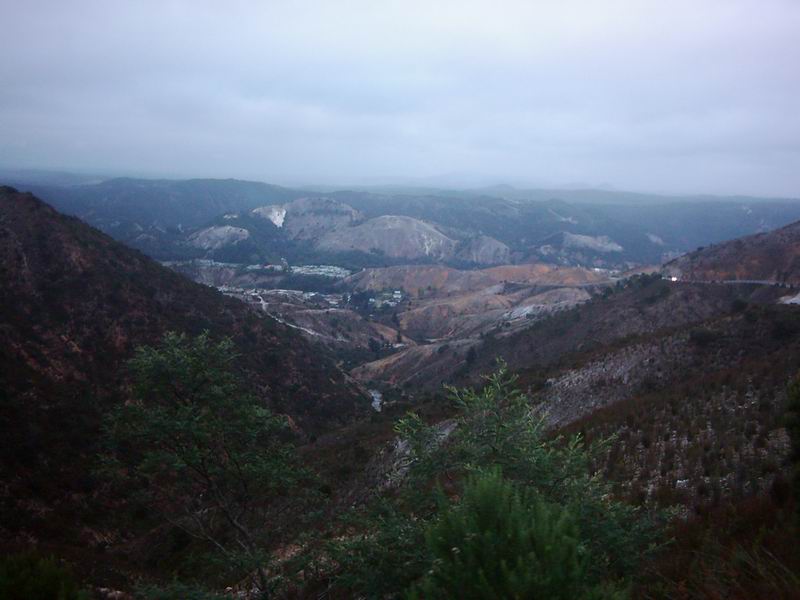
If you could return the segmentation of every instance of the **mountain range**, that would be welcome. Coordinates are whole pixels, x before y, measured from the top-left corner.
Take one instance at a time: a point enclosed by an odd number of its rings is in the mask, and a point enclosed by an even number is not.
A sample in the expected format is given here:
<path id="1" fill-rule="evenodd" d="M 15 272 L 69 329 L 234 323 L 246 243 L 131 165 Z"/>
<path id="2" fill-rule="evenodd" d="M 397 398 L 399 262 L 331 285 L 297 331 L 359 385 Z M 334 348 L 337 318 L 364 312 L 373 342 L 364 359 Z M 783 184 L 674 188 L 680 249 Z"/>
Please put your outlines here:
<path id="1" fill-rule="evenodd" d="M 161 260 L 202 258 L 241 263 L 272 263 L 282 258 L 296 264 L 329 263 L 357 268 L 414 262 L 469 266 L 541 261 L 555 264 L 622 269 L 641 264 L 654 264 L 702 246 L 776 228 L 800 218 L 800 202 L 783 199 L 666 197 L 602 191 L 524 190 L 502 187 L 458 194 L 451 191 L 404 189 L 313 192 L 239 180 L 162 180 L 114 179 L 74 185 L 43 185 L 36 182 L 23 185 L 63 212 L 77 216 L 123 242 Z"/>

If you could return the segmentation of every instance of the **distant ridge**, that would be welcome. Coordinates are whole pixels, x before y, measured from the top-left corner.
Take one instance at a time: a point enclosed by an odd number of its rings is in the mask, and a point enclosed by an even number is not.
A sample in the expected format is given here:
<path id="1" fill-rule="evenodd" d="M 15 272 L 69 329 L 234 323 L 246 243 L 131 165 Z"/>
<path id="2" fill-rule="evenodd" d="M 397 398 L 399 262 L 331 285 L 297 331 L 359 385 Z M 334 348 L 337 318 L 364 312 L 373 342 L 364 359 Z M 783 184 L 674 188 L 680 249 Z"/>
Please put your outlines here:
<path id="1" fill-rule="evenodd" d="M 800 218 L 800 200 L 706 196 L 666 196 L 609 190 L 519 189 L 504 185 L 466 190 L 393 186 L 323 193 L 234 179 L 158 180 L 119 178 L 85 185 L 30 185 L 25 187 L 61 211 L 76 216 L 126 244 L 160 260 L 187 260 L 201 258 L 245 264 L 272 263 L 284 258 L 291 264 L 336 264 L 350 268 L 389 266 L 411 260 L 460 267 L 481 264 L 538 262 L 624 271 L 642 265 L 656 265 L 701 246 L 779 227 Z M 433 234 L 418 236 L 421 220 L 458 245 L 445 252 L 396 251 L 402 243 L 383 244 L 392 235 L 399 239 L 439 237 Z M 302 220 L 296 210 L 284 227 L 264 227 L 268 219 L 256 224 L 252 210 L 280 210 L 305 203 L 309 208 Z M 323 202 L 335 203 L 344 211 L 358 216 L 320 245 L 328 217 Z M 211 247 L 195 242 L 197 233 L 212 227 L 235 227 L 240 229 Z M 384 217 L 407 217 L 416 221 L 393 219 L 396 226 L 384 233 L 371 226 L 355 229 L 364 221 Z"/>

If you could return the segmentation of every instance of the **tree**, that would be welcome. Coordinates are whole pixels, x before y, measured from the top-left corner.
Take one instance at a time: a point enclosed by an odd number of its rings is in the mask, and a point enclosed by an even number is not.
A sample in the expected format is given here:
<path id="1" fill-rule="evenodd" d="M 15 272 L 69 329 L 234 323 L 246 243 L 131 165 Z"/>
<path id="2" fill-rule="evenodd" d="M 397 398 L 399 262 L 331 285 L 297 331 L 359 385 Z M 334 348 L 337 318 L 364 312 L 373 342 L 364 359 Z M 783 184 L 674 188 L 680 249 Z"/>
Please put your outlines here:
<path id="1" fill-rule="evenodd" d="M 474 346 L 471 346 L 468 351 L 465 359 L 467 364 L 470 365 L 474 362 L 477 356 L 477 354 Z"/>
<path id="2" fill-rule="evenodd" d="M 369 338 L 368 343 L 369 350 L 374 353 L 377 354 L 380 352 L 381 348 L 381 343 L 377 340 L 374 338 Z"/>
<path id="3" fill-rule="evenodd" d="M 470 597 L 461 590 L 446 587 L 445 580 L 455 581 L 457 565 L 441 581 L 437 575 L 446 546 L 431 542 L 443 521 L 450 518 L 446 544 L 458 537 L 487 540 L 496 534 L 499 546 L 518 543 L 510 532 L 524 522 L 532 535 L 558 537 L 566 546 L 553 549 L 554 559 L 561 560 L 571 543 L 567 538 L 576 537 L 583 557 L 577 570 L 569 570 L 582 597 L 613 598 L 639 571 L 640 561 L 656 549 L 654 542 L 660 534 L 655 516 L 613 499 L 609 485 L 592 469 L 594 449 L 586 447 L 579 435 L 565 440 L 548 434 L 544 420 L 502 365 L 498 372 L 488 377 L 483 390 L 449 389 L 457 413 L 452 421 L 428 426 L 418 414 L 410 413 L 394 425 L 399 438 L 390 480 L 402 482 L 395 495 L 354 514 L 352 529 L 358 533 L 331 545 L 334 561 L 343 567 L 340 580 L 347 589 L 371 597 L 394 597 L 398 589 L 414 588 L 423 597 Z M 542 576 L 531 572 L 529 581 L 512 566 L 521 548 L 539 543 L 534 538 L 514 547 L 514 556 L 500 555 L 515 585 L 544 585 Z M 515 516 L 492 513 L 487 520 L 471 512 L 488 497 L 501 506 L 519 507 Z M 474 478 L 498 471 L 509 484 L 490 478 L 489 483 L 476 484 Z M 544 514 L 563 523 L 563 528 L 551 532 L 541 522 Z M 466 525 L 477 518 L 487 529 L 478 535 Z M 489 572 L 502 567 L 490 557 L 481 555 Z M 459 508 L 458 497 L 465 499 L 470 488 L 476 501 Z M 460 577 L 474 577 L 475 563 L 461 565 L 466 571 Z M 502 597 L 544 597 L 548 595 L 493 596 L 488 593 L 477 598 Z M 454 498 L 451 503 L 441 502 L 445 492 Z M 493 585 L 506 585 L 495 578 Z M 548 557 L 536 558 L 546 564 Z M 485 525 L 496 518 L 495 526 Z"/>
<path id="4" fill-rule="evenodd" d="M 502 475 L 499 468 L 468 478 L 460 502 L 446 503 L 441 515 L 428 529 L 425 536 L 432 560 L 432 567 L 420 583 L 407 594 L 410 599 L 464 598 L 478 600 L 538 598 L 556 600 L 597 598 L 610 599 L 623 597 L 622 592 L 611 587 L 589 583 L 587 562 L 591 558 L 581 541 L 576 521 L 567 509 L 522 492 Z"/>
<path id="5" fill-rule="evenodd" d="M 0 558 L 0 597 L 4 600 L 89 600 L 90 596 L 87 591 L 82 591 L 73 574 L 69 568 L 64 566 L 52 557 L 39 557 L 32 554 L 13 554 Z"/>
<path id="6" fill-rule="evenodd" d="M 311 476 L 298 465 L 284 418 L 272 414 L 243 387 L 231 368 L 237 357 L 231 340 L 212 341 L 207 332 L 194 338 L 172 333 L 166 335 L 159 347 L 140 347 L 129 364 L 133 377 L 133 400 L 111 412 L 106 423 L 106 471 L 140 486 L 144 501 L 172 524 L 218 551 L 229 567 L 244 573 L 255 573 L 255 584 L 265 598 L 274 586 L 275 579 L 270 570 L 268 550 L 278 529 L 268 529 L 278 516 L 292 508 L 291 492 L 297 492 Z"/>

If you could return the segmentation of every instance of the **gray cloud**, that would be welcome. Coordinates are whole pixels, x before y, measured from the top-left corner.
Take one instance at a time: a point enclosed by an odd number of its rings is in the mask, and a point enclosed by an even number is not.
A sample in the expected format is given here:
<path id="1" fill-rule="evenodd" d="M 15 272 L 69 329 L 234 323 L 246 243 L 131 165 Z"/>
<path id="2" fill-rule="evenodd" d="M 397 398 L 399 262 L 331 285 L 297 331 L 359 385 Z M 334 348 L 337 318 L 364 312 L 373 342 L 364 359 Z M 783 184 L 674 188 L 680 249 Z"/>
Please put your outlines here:
<path id="1" fill-rule="evenodd" d="M 668 2 L 642 0 L 485 2 L 385 1 L 316 2 L 88 1 L 0 0 L 0 17 L 5 25 L 0 57 L 0 165 L 112 172 L 244 177 L 281 182 L 354 182 L 384 178 L 427 178 L 449 173 L 467 183 L 498 181 L 552 185 L 613 183 L 616 187 L 658 191 L 800 195 L 800 4 L 795 0 L 679 0 Z"/>

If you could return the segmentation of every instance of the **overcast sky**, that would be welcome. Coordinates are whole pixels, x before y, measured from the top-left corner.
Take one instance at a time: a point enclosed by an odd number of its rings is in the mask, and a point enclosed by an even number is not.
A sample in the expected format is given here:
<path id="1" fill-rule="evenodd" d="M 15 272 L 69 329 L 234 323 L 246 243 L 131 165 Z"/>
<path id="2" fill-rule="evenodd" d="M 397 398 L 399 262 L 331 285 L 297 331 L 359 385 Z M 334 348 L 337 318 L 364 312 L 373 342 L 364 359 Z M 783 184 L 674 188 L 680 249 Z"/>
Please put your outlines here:
<path id="1" fill-rule="evenodd" d="M 501 182 L 546 186 L 599 185 L 644 191 L 730 193 L 800 196 L 800 0 L 602 0 L 452 1 L 247 1 L 0 0 L 0 166 L 77 170 L 101 173 L 250 178 L 281 183 L 355 183 L 417 180 L 468 185 Z"/>

